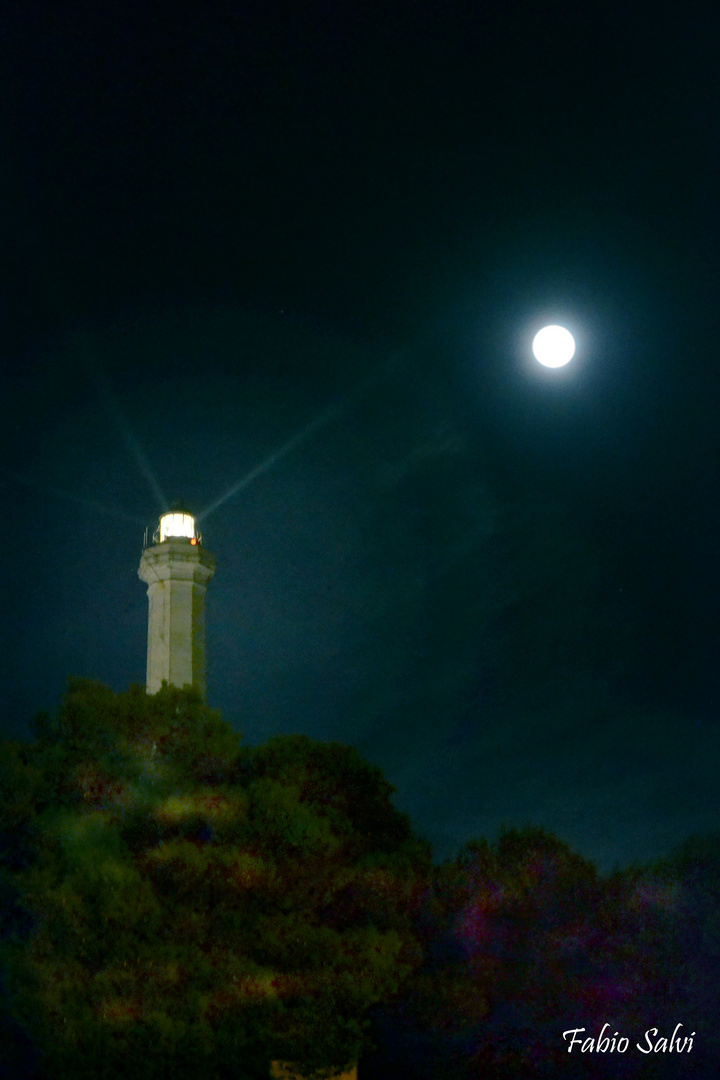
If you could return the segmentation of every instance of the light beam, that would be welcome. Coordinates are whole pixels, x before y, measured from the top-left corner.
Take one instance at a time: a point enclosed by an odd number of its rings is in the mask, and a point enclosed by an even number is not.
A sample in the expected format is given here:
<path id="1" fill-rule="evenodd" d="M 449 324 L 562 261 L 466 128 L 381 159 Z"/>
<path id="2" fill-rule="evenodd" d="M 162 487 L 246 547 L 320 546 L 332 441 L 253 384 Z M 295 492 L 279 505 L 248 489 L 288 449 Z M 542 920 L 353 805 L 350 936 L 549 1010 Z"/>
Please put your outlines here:
<path id="1" fill-rule="evenodd" d="M 98 501 L 49 483 L 40 481 L 33 477 L 4 469 L 3 474 L 15 483 L 39 490 L 54 497 L 67 500 L 95 510 L 100 513 L 115 517 L 135 524 L 146 525 L 146 521 L 142 518 L 128 513 L 121 509 L 108 506 Z"/>
<path id="2" fill-rule="evenodd" d="M 322 413 L 256 466 L 236 483 L 228 489 L 214 502 L 197 515 L 196 520 L 200 522 L 246 488 L 255 480 L 266 472 L 317 431 L 335 419 L 382 378 L 384 378 L 404 358 L 402 353 L 392 356 L 388 362 L 381 366 L 380 370 L 361 382 L 337 402 L 326 409 Z"/>
<path id="3" fill-rule="evenodd" d="M 107 376 L 98 363 L 91 360 L 90 349 L 83 338 L 77 341 L 86 370 L 97 386 L 106 408 L 114 422 L 140 471 L 148 483 L 158 503 L 160 509 L 164 510 L 169 504 L 165 496 L 142 448 L 121 408 L 118 398 L 113 389 Z"/>

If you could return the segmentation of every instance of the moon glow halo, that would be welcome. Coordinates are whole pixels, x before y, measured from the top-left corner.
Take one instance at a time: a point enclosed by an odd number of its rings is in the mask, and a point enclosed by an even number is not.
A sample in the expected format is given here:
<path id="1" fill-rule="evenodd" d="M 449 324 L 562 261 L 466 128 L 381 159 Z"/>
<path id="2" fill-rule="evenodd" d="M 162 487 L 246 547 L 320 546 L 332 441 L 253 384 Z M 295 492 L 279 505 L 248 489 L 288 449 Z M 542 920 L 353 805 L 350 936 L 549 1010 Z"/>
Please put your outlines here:
<path id="1" fill-rule="evenodd" d="M 545 326 L 533 338 L 532 348 L 535 358 L 544 366 L 554 368 L 563 366 L 571 360 L 575 352 L 575 341 L 572 335 L 566 328 L 556 325 Z"/>

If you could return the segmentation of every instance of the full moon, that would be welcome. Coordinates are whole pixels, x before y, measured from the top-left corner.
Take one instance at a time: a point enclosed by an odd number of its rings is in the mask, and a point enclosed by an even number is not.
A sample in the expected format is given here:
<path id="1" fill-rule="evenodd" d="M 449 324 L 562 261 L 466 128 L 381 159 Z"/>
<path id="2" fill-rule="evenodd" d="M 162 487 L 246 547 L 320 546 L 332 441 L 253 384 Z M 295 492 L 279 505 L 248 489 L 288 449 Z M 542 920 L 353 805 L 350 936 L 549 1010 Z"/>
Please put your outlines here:
<path id="1" fill-rule="evenodd" d="M 532 349 L 537 360 L 546 367 L 554 368 L 563 366 L 571 360 L 575 352 L 575 341 L 572 335 L 566 328 L 556 325 L 551 325 L 545 327 L 537 333 L 533 340 Z"/>

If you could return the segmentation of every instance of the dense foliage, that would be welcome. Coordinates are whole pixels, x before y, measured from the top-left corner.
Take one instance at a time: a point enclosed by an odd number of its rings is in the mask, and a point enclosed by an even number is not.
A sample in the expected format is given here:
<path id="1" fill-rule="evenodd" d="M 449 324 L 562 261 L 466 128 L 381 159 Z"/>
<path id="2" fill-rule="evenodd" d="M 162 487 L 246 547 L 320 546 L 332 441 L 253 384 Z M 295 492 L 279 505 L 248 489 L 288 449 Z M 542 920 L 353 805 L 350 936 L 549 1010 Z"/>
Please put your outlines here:
<path id="1" fill-rule="evenodd" d="M 55 719 L 38 718 L 34 743 L 0 742 L 0 1078 L 113 1078 L 131 1069 L 136 1077 L 267 1077 L 271 1060 L 295 1062 L 306 1076 L 361 1060 L 363 1077 L 465 1078 L 717 1076 L 720 1051 L 715 1019 L 720 1013 L 720 837 L 695 840 L 653 866 L 629 868 L 606 877 L 557 838 L 539 829 L 508 830 L 495 843 L 469 842 L 455 859 L 433 869 L 427 845 L 414 836 L 407 817 L 394 809 L 390 783 L 351 748 L 296 736 L 277 738 L 252 750 L 191 692 L 165 688 L 152 698 L 140 687 L 118 696 L 96 683 L 73 682 Z M 578 1027 L 597 1041 L 604 1026 L 630 1039 L 629 1052 L 569 1052 L 562 1033 Z M 648 1028 L 669 1039 L 677 1023 L 696 1034 L 693 1055 L 664 1050 L 645 1056 L 635 1048 Z M 367 1017 L 371 1016 L 378 1049 L 372 1053 Z"/>
<path id="2" fill-rule="evenodd" d="M 304 1071 L 354 1062 L 365 1046 L 364 1017 L 368 1007 L 392 994 L 421 958 L 409 919 L 429 864 L 428 848 L 413 837 L 408 820 L 391 805 L 392 787 L 350 748 L 297 737 L 275 739 L 258 750 L 241 751 L 239 737 L 191 692 L 165 688 L 152 698 L 139 687 L 119 696 L 94 683 L 73 683 L 55 720 L 39 719 L 34 745 L 3 744 L 1 761 L 4 906 L 3 965 L 14 1003 L 14 1018 L 39 1051 L 42 1080 L 73 1076 L 111 1077 L 130 1068 L 136 1076 L 267 1076 L 270 1058 L 302 1062 Z"/>
<path id="3" fill-rule="evenodd" d="M 603 879 L 591 864 L 544 830 L 529 828 L 504 832 L 493 846 L 485 841 L 468 843 L 456 859 L 439 867 L 418 928 L 426 948 L 426 960 L 394 1003 L 374 1011 L 381 1050 L 369 1058 L 365 1077 L 374 1080 L 405 1069 L 419 1080 L 576 1076 L 603 1077 L 718 1076 L 720 1040 L 714 1019 L 720 1014 L 720 927 L 720 839 L 691 844 L 669 859 L 648 867 L 631 867 Z M 681 1036 L 696 1032 L 692 1053 L 668 1049 L 677 1023 L 683 1024 Z M 583 1027 L 582 1040 L 593 1038 L 596 1047 L 583 1053 L 576 1044 L 571 1053 L 563 1032 Z M 636 1044 L 646 1047 L 645 1031 L 657 1028 L 653 1041 L 668 1040 L 656 1053 L 642 1053 Z M 613 1035 L 629 1037 L 625 1052 L 611 1049 Z M 596 1050 L 604 1024 L 609 1038 L 604 1050 Z"/>

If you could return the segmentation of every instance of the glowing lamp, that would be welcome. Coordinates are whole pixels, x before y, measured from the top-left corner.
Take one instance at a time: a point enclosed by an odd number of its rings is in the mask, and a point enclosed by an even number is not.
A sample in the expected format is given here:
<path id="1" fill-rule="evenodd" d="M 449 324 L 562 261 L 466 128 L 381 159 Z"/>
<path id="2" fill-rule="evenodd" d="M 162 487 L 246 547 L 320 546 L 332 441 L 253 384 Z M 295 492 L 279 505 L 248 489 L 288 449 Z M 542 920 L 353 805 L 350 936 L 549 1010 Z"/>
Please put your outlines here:
<path id="1" fill-rule="evenodd" d="M 177 538 L 185 538 L 197 543 L 194 517 L 188 513 L 175 511 L 171 511 L 160 517 L 159 532 L 159 542 L 162 543 L 167 540 Z"/>

